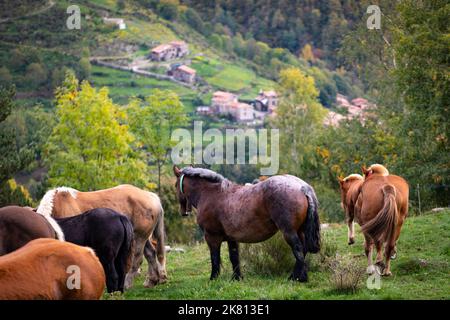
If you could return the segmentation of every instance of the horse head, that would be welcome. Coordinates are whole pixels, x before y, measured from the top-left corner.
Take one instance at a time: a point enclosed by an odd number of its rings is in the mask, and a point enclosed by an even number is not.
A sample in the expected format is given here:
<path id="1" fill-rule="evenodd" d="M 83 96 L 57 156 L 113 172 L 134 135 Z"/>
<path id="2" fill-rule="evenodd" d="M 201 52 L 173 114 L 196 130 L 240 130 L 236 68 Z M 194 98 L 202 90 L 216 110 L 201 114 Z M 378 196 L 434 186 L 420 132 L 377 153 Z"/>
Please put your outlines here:
<path id="1" fill-rule="evenodd" d="M 192 210 L 192 205 L 186 195 L 185 190 L 185 186 L 184 175 L 180 169 L 175 165 L 173 167 L 173 171 L 176 178 L 177 178 L 175 186 L 177 191 L 176 191 L 180 206 L 180 214 L 183 216 L 188 216 L 191 214 Z"/>
<path id="2" fill-rule="evenodd" d="M 362 167 L 362 171 L 366 179 L 367 178 L 371 176 L 371 175 L 376 174 L 383 176 L 388 176 L 389 174 L 389 170 L 388 172 L 387 168 L 380 164 L 373 164 L 367 168 L 364 166 Z"/>

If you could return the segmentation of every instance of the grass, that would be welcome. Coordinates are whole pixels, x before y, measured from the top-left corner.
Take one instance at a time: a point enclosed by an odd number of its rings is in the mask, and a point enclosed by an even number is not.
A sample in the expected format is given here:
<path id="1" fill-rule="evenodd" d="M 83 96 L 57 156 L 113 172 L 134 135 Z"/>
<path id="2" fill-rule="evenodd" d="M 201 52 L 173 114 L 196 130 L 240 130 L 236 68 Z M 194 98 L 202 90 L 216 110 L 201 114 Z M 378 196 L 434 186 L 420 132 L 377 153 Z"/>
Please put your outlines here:
<path id="1" fill-rule="evenodd" d="M 107 86 L 109 90 L 110 96 L 115 103 L 127 103 L 129 99 L 140 95 L 145 96 L 149 95 L 152 89 L 171 90 L 177 93 L 185 106 L 188 113 L 194 108 L 191 102 L 196 96 L 196 92 L 185 87 L 174 83 L 170 81 L 159 80 L 152 78 L 145 77 L 133 74 L 130 72 L 118 70 L 100 66 L 93 66 L 91 80 L 94 86 L 99 87 Z"/>
<path id="2" fill-rule="evenodd" d="M 393 277 L 381 278 L 381 290 L 368 290 L 365 285 L 354 293 L 344 293 L 334 290 L 330 282 L 331 274 L 328 268 L 313 268 L 309 273 L 309 283 L 295 283 L 287 280 L 288 274 L 284 274 L 268 276 L 244 271 L 244 280 L 240 282 L 231 281 L 231 269 L 226 246 L 222 246 L 222 273 L 217 281 L 209 281 L 210 266 L 209 253 L 205 243 L 193 246 L 185 246 L 186 253 L 168 253 L 167 260 L 169 282 L 150 289 L 143 288 L 143 275 L 138 278 L 133 288 L 125 293 L 121 298 L 130 299 L 284 299 L 450 299 L 450 284 L 449 280 L 450 262 L 450 241 L 448 236 L 450 229 L 450 210 L 443 212 L 407 218 L 398 245 L 398 258 L 392 262 Z M 338 254 L 348 254 L 361 263 L 365 262 L 362 235 L 358 229 L 354 246 L 347 246 L 347 231 L 345 225 L 336 225 L 322 231 L 329 243 L 336 243 Z M 364 285 L 366 280 L 364 275 Z"/>
<path id="3" fill-rule="evenodd" d="M 208 82 L 212 86 L 217 89 L 239 93 L 241 98 L 244 99 L 253 100 L 258 93 L 260 89 L 268 90 L 274 88 L 275 84 L 273 81 L 260 77 L 253 71 L 245 67 L 235 64 L 224 62 L 214 58 L 201 57 L 194 58 L 191 66 L 196 70 L 198 74 Z"/>

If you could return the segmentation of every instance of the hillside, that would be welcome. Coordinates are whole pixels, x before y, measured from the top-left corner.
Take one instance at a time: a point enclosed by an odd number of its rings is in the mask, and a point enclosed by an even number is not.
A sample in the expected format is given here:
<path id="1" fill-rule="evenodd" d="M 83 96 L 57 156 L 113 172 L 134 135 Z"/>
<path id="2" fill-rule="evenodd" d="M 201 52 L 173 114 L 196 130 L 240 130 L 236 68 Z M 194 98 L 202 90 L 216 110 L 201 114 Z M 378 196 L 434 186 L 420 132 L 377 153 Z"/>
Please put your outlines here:
<path id="1" fill-rule="evenodd" d="M 255 273 L 249 273 L 245 264 L 243 270 L 244 280 L 240 282 L 231 281 L 231 268 L 225 243 L 222 247 L 222 273 L 217 281 L 209 281 L 210 266 L 208 249 L 205 243 L 187 248 L 185 253 L 169 252 L 167 264 L 169 276 L 168 283 L 150 289 L 142 288 L 143 278 L 138 278 L 136 287 L 125 293 L 125 299 L 296 299 L 450 299 L 450 285 L 447 279 L 450 266 L 450 242 L 448 236 L 450 229 L 450 210 L 438 213 L 430 213 L 422 216 L 410 217 L 406 220 L 398 244 L 398 258 L 392 262 L 393 277 L 381 278 L 381 290 L 368 290 L 365 285 L 365 277 L 361 288 L 355 294 L 335 292 L 330 282 L 330 272 L 325 266 L 315 263 L 309 274 L 309 282 L 305 284 L 294 283 L 287 280 L 288 274 L 266 276 Z M 347 230 L 345 225 L 334 225 L 322 231 L 325 241 L 336 245 L 338 254 L 342 255 L 349 254 L 364 267 L 366 262 L 363 246 L 363 237 L 357 227 L 356 242 L 352 247 L 347 245 Z"/>
<path id="2" fill-rule="evenodd" d="M 173 90 L 179 94 L 188 111 L 192 111 L 194 105 L 204 105 L 208 103 L 213 90 L 223 90 L 238 93 L 243 100 L 252 100 L 261 89 L 265 90 L 274 89 L 276 85 L 274 81 L 282 68 L 292 65 L 300 67 L 315 78 L 321 94 L 321 101 L 327 106 L 332 106 L 337 91 L 353 96 L 361 92 L 352 84 L 350 79 L 346 74 L 329 70 L 319 61 L 313 63 L 297 58 L 287 50 L 279 48 L 271 48 L 263 42 L 242 42 L 244 52 L 240 53 L 238 46 L 222 40 L 223 36 L 218 34 L 204 35 L 194 29 L 189 22 L 188 13 L 183 6 L 178 7 L 179 13 L 176 19 L 169 17 L 141 1 L 129 1 L 125 2 L 112 0 L 93 1 L 80 1 L 81 19 L 81 30 L 68 30 L 64 23 L 68 16 L 66 12 L 69 2 L 65 1 L 52 2 L 44 0 L 31 2 L 23 0 L 16 8 L 5 8 L 9 13 L 8 17 L 0 22 L 0 63 L 2 67 L 0 71 L 0 82 L 14 83 L 18 89 L 18 97 L 29 104 L 40 102 L 49 107 L 54 88 L 62 82 L 66 68 L 74 69 L 79 79 L 87 79 L 96 86 L 109 85 L 112 98 L 119 103 L 126 103 L 131 96 L 145 97 L 151 88 L 165 88 Z M 122 63 L 131 63 L 134 59 L 148 55 L 150 49 L 161 43 L 166 43 L 173 40 L 184 40 L 189 44 L 190 54 L 181 61 L 191 65 L 198 73 L 202 80 L 195 88 L 187 90 L 182 86 L 154 79 L 146 79 L 142 77 L 90 65 L 89 61 L 99 57 Z M 107 17 L 123 18 L 127 26 L 124 31 L 104 23 L 102 19 Z M 157 64 L 151 67 L 156 73 L 165 73 L 166 65 Z M 256 51 L 251 56 L 246 54 L 252 45 Z M 24 12 L 29 8 L 32 14 Z"/>

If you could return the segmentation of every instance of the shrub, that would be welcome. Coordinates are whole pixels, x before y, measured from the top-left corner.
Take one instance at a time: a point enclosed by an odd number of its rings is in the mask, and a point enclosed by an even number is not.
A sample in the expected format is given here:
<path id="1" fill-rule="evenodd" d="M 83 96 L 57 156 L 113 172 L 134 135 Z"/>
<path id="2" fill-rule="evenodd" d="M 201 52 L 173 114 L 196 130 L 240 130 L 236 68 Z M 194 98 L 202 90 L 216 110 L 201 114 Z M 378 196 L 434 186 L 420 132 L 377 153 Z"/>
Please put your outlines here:
<path id="1" fill-rule="evenodd" d="M 347 293 L 352 293 L 356 292 L 359 288 L 364 276 L 365 272 L 364 266 L 350 255 L 337 255 L 332 260 L 331 258 L 328 265 L 331 272 L 330 282 L 335 291 Z"/>
<path id="2" fill-rule="evenodd" d="M 276 275 L 283 275 L 292 271 L 295 263 L 295 259 L 289 246 L 284 239 L 281 233 L 279 231 L 275 236 L 263 242 L 252 244 L 242 244 L 240 254 L 243 268 L 245 273 L 249 273 L 267 275 L 271 276 Z"/>
<path id="3" fill-rule="evenodd" d="M 1 187 L 0 198 L 0 206 L 12 205 L 25 206 L 33 206 L 33 201 L 28 191 L 24 186 L 18 185 L 14 179 L 10 179 L 3 183 Z"/>
<path id="4" fill-rule="evenodd" d="M 278 275 L 283 275 L 292 272 L 295 263 L 295 259 L 291 249 L 279 231 L 275 236 L 263 242 L 254 244 L 241 244 L 241 254 L 242 265 L 246 272 L 250 273 L 267 275 L 271 276 Z M 334 241 L 322 233 L 321 246 L 320 252 L 316 254 L 307 254 L 305 259 L 309 271 L 326 270 L 330 260 L 336 256 L 337 246 Z"/>

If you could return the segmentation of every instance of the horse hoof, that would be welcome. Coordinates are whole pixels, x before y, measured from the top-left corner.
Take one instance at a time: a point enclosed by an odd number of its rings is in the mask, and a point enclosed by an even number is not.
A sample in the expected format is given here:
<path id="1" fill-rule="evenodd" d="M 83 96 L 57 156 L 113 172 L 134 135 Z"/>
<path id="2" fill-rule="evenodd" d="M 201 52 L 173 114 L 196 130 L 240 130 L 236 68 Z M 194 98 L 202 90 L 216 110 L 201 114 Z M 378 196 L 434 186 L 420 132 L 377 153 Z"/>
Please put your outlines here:
<path id="1" fill-rule="evenodd" d="M 151 288 L 155 286 L 159 283 L 159 279 L 153 278 L 146 278 L 146 280 L 144 282 L 143 286 L 146 288 Z"/>
<path id="2" fill-rule="evenodd" d="M 395 253 L 393 254 L 392 254 L 390 258 L 391 260 L 395 260 L 397 258 L 397 254 Z"/>
<path id="3" fill-rule="evenodd" d="M 233 275 L 232 278 L 233 281 L 239 281 L 243 280 L 243 277 L 239 275 Z"/>
<path id="4" fill-rule="evenodd" d="M 384 271 L 382 274 L 382 276 L 387 277 L 392 276 L 392 273 L 389 271 Z"/>
<path id="5" fill-rule="evenodd" d="M 289 278 L 289 280 L 293 281 L 302 282 L 307 282 L 308 280 L 306 275 L 295 275 L 291 274 Z"/>
<path id="6" fill-rule="evenodd" d="M 385 269 L 385 263 L 383 261 L 380 261 L 376 262 L 375 266 L 379 267 L 382 271 Z"/>
<path id="7" fill-rule="evenodd" d="M 377 271 L 375 266 L 373 265 L 371 265 L 367 267 L 366 272 L 367 274 L 371 275 L 375 273 Z"/>
<path id="8" fill-rule="evenodd" d="M 355 242 L 353 238 L 350 238 L 348 241 L 348 245 L 353 245 Z"/>

